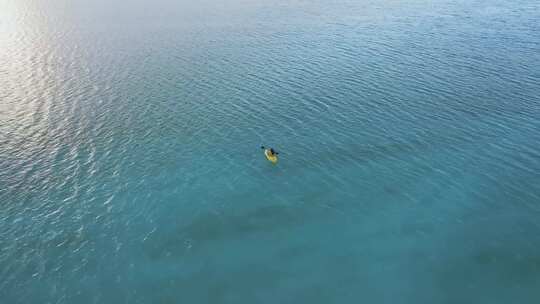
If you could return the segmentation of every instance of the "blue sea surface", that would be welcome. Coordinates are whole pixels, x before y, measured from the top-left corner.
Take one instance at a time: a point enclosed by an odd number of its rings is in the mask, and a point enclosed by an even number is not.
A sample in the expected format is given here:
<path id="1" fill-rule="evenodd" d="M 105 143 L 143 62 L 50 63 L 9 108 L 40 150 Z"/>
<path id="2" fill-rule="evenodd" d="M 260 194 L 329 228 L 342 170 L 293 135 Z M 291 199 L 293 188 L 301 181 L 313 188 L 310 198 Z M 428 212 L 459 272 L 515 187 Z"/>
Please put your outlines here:
<path id="1" fill-rule="evenodd" d="M 540 303 L 540 2 L 536 0 L 381 0 L 293 0 L 157 1 L 0 0 L 0 304 L 90 303 L 466 303 Z M 272 146 L 280 152 L 277 166 L 265 160 L 260 145 Z"/>

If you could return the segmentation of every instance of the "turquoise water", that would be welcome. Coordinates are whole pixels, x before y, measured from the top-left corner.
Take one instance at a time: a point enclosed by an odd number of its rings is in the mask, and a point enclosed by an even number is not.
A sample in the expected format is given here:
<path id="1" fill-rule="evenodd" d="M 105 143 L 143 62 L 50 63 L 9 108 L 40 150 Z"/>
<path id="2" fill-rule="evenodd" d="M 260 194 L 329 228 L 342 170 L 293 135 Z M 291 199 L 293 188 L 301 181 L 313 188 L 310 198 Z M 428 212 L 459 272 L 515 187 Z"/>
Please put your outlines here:
<path id="1" fill-rule="evenodd" d="M 540 2 L 531 0 L 436 1 L 244 1 L 135 1 L 0 0 L 0 303 L 540 303 Z M 265 160 L 259 145 L 271 145 L 281 152 L 277 167 Z"/>

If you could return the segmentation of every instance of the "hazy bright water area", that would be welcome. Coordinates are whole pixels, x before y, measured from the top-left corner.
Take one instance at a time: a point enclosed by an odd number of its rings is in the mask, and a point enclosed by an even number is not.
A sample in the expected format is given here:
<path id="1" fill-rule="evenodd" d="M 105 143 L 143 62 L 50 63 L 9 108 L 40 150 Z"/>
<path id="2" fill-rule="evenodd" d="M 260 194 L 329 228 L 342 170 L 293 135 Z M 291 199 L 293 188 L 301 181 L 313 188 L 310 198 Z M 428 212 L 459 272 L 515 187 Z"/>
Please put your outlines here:
<path id="1" fill-rule="evenodd" d="M 403 0 L 279 1 L 275 0 L 173 1 L 0 0 L 0 303 L 492 303 L 540 303 L 540 2 L 533 0 Z M 265 159 L 259 146 L 270 145 L 282 153 L 276 167 Z"/>

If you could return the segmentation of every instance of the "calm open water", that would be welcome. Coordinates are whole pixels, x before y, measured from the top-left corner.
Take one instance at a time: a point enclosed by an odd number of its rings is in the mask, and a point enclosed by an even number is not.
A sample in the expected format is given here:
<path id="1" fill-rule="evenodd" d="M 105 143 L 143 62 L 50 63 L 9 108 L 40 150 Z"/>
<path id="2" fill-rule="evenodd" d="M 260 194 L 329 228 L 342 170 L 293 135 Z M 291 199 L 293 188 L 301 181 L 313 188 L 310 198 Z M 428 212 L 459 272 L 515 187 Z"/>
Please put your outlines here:
<path id="1" fill-rule="evenodd" d="M 0 303 L 486 303 L 540 303 L 540 2 L 533 0 L 456 0 L 224 1 L 137 1 L 0 0 Z M 263 156 L 260 144 L 271 145 L 281 152 L 279 165 L 273 167 Z"/>

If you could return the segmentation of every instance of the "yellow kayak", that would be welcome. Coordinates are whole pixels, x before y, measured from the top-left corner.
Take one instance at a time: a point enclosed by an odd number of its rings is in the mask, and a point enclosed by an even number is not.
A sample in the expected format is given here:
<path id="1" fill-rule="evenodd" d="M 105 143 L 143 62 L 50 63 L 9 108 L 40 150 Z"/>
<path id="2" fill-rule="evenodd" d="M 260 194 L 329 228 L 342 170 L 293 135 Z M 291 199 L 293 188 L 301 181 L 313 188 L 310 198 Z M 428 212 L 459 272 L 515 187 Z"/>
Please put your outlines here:
<path id="1" fill-rule="evenodd" d="M 272 155 L 271 156 L 270 151 L 269 149 L 265 149 L 264 153 L 267 159 L 271 162 L 275 164 L 276 164 L 278 160 L 277 155 Z"/>

